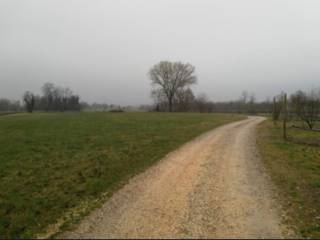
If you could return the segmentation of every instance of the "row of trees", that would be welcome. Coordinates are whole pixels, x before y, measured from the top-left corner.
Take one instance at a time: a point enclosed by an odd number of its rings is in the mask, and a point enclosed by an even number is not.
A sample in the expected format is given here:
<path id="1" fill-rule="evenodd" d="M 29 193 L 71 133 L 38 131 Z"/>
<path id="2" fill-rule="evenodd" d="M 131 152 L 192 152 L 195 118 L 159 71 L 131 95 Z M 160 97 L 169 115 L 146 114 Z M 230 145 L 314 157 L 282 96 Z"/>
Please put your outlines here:
<path id="1" fill-rule="evenodd" d="M 42 88 L 42 96 L 36 95 L 28 91 L 23 95 L 23 101 L 28 112 L 33 112 L 34 110 L 39 111 L 79 111 L 81 108 L 80 97 L 72 92 L 69 88 L 65 88 L 58 86 L 56 86 L 52 83 L 45 83 Z"/>
<path id="2" fill-rule="evenodd" d="M 138 107 L 130 106 L 124 106 L 113 104 L 101 103 L 97 103 L 95 102 L 91 104 L 90 103 L 82 102 L 81 103 L 81 109 L 85 111 L 99 111 L 97 112 L 104 111 L 102 112 L 109 111 L 115 112 L 126 111 L 130 111 L 130 109 L 134 108 L 134 110 L 138 110 Z"/>
<path id="3" fill-rule="evenodd" d="M 256 102 L 256 98 L 254 93 L 248 93 L 247 91 L 243 91 L 240 96 L 238 100 L 229 101 L 223 102 L 216 102 L 213 104 L 214 112 L 218 112 L 237 113 L 247 113 L 251 114 L 264 113 L 271 113 L 272 111 L 272 103 L 268 98 L 264 101 Z"/>
<path id="4" fill-rule="evenodd" d="M 143 106 L 138 110 L 145 110 L 185 112 L 221 112 L 244 113 L 256 114 L 257 113 L 272 113 L 275 121 L 279 119 L 284 107 L 282 94 L 274 98 L 273 103 L 269 100 L 261 102 L 257 102 L 254 94 L 243 91 L 239 99 L 234 101 L 220 102 L 211 102 L 206 95 L 202 94 L 195 96 L 191 88 L 197 82 L 197 78 L 195 74 L 195 67 L 188 63 L 162 61 L 151 68 L 148 74 L 153 87 L 151 95 L 155 103 L 151 110 L 148 106 Z M 28 112 L 39 111 L 78 111 L 82 109 L 96 111 L 124 111 L 125 109 L 120 106 L 94 103 L 90 104 L 84 102 L 80 103 L 80 98 L 68 88 L 56 86 L 52 83 L 45 83 L 42 88 L 42 95 L 36 95 L 28 91 L 23 96 L 23 102 L 25 107 Z M 295 116 L 306 123 L 309 128 L 312 129 L 319 116 L 320 110 L 320 90 L 313 90 L 307 93 L 302 91 L 298 91 L 290 96 L 288 100 L 288 106 L 289 116 Z M 22 108 L 19 101 L 10 101 L 6 99 L 0 99 L 0 111 L 21 111 Z M 129 111 L 137 108 L 128 106 Z"/>
<path id="5" fill-rule="evenodd" d="M 259 102 L 255 102 L 255 98 L 251 98 L 245 102 L 242 96 L 237 100 L 221 102 L 216 102 L 210 101 L 208 97 L 204 93 L 197 96 L 194 95 L 191 89 L 188 88 L 187 91 L 183 91 L 178 93 L 175 97 L 173 101 L 172 111 L 177 112 L 207 112 L 230 113 L 246 113 L 250 114 L 265 113 L 271 113 L 273 105 L 271 101 L 267 99 L 267 100 Z M 168 103 L 165 97 L 157 91 L 153 91 L 152 96 L 154 100 L 154 105 L 153 110 L 158 111 L 168 111 Z"/>
<path id="6" fill-rule="evenodd" d="M 246 91 L 243 91 L 239 100 L 226 102 L 219 102 L 215 103 L 209 100 L 205 94 L 200 94 L 199 96 L 195 96 L 191 89 L 192 85 L 197 84 L 197 78 L 195 74 L 195 67 L 188 63 L 162 61 L 151 68 L 149 75 L 153 87 L 151 94 L 155 104 L 154 111 L 161 111 L 192 112 L 237 112 L 254 114 L 258 112 L 263 112 L 267 113 L 272 111 L 272 102 L 267 101 L 256 103 L 256 99 L 254 94 L 250 94 Z"/>
<path id="7" fill-rule="evenodd" d="M 22 110 L 23 108 L 20 103 L 20 101 L 16 101 L 3 98 L 1 98 L 0 101 L 0 111 L 3 112 L 17 112 Z"/>

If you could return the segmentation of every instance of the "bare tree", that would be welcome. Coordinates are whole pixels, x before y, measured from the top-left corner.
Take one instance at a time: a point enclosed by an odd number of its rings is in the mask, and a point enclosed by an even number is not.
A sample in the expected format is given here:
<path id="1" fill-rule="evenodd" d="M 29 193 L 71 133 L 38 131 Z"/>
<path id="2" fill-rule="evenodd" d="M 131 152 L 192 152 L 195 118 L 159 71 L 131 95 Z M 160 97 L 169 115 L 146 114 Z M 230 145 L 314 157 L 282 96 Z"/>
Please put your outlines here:
<path id="1" fill-rule="evenodd" d="M 35 97 L 31 92 L 27 91 L 27 93 L 26 91 L 23 97 L 23 100 L 25 103 L 26 108 L 29 113 L 32 113 L 34 109 L 35 101 Z"/>
<path id="2" fill-rule="evenodd" d="M 161 62 L 152 67 L 149 73 L 150 78 L 153 85 L 158 85 L 165 95 L 168 101 L 168 110 L 171 112 L 173 109 L 173 101 L 176 94 L 179 89 L 182 89 L 196 83 L 197 79 L 195 75 L 195 67 L 188 63 L 185 64 L 180 62 L 175 62 L 161 61 Z"/>
<path id="3" fill-rule="evenodd" d="M 303 121 L 306 123 L 309 128 L 309 129 L 313 129 L 314 126 L 318 116 L 320 112 L 320 98 L 319 94 L 317 94 L 315 90 L 314 90 L 309 93 L 308 94 L 300 90 L 301 91 L 298 91 L 294 94 L 292 94 L 290 99 L 293 110 L 298 117 Z"/>

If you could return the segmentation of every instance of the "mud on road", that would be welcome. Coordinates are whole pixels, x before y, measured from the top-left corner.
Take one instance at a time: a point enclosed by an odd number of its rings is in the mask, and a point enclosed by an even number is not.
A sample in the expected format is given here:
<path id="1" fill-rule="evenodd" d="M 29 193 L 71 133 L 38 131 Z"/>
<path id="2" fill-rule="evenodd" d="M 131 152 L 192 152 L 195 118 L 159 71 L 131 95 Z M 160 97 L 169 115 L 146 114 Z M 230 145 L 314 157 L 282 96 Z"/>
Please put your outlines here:
<path id="1" fill-rule="evenodd" d="M 87 217 L 73 230 L 60 235 L 61 238 L 278 238 L 287 237 L 290 232 L 286 226 L 281 223 L 281 210 L 273 194 L 273 187 L 261 164 L 255 146 L 255 127 L 265 119 L 261 117 L 251 117 L 246 120 L 233 123 L 220 127 L 205 134 L 186 144 L 163 159 L 143 173 L 131 179 L 129 183 L 111 197 L 101 208 L 94 211 Z"/>

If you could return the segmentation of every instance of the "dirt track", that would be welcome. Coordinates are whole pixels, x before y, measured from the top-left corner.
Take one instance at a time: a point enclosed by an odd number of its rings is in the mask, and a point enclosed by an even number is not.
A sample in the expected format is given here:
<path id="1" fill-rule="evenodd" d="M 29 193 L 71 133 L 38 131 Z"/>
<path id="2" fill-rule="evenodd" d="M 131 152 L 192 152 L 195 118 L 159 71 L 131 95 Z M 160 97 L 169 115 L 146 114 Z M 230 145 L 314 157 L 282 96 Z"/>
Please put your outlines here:
<path id="1" fill-rule="evenodd" d="M 246 120 L 226 125 L 209 132 L 186 144 L 143 173 L 135 177 L 100 208 L 93 212 L 78 225 L 75 230 L 65 233 L 58 237 L 67 238 L 186 238 L 274 238 L 286 237 L 288 233 L 287 229 L 281 222 L 281 214 L 280 209 L 272 194 L 272 187 L 260 163 L 255 147 L 254 133 L 256 125 L 264 119 L 259 117 L 253 117 Z"/>

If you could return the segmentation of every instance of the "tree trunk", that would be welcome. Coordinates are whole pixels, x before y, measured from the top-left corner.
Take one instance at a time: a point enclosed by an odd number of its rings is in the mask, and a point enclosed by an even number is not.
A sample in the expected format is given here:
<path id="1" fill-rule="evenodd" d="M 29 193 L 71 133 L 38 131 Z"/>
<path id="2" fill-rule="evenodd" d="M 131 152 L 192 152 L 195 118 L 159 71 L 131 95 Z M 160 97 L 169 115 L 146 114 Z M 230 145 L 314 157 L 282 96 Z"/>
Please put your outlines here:
<path id="1" fill-rule="evenodd" d="M 169 98 L 168 105 L 170 106 L 168 106 L 169 108 L 169 112 L 172 112 L 172 104 L 173 106 L 172 101 L 173 103 L 172 98 Z"/>
<path id="2" fill-rule="evenodd" d="M 313 123 L 310 121 L 306 121 L 309 128 L 311 131 L 313 128 Z"/>

